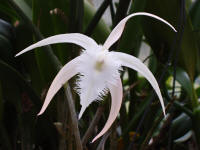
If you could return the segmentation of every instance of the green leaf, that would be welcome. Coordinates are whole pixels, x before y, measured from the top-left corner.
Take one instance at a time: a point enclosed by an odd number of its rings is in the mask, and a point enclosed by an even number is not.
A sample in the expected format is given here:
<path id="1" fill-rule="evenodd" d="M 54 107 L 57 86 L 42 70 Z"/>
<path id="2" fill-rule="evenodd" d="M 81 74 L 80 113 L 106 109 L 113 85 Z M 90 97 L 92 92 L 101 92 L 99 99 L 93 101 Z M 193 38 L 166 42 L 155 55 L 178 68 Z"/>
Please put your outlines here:
<path id="1" fill-rule="evenodd" d="M 0 20 L 0 34 L 10 40 L 13 39 L 13 30 L 14 30 L 12 26 L 12 25 L 5 21 L 1 19 Z"/>
<path id="2" fill-rule="evenodd" d="M 172 128 L 172 135 L 173 139 L 176 139 L 181 137 L 186 134 L 190 129 L 191 131 L 192 125 L 192 121 L 189 116 L 188 116 L 184 113 L 181 114 L 173 120 L 171 128 Z"/>
<path id="3" fill-rule="evenodd" d="M 197 96 L 198 97 L 200 97 L 200 88 L 199 86 L 196 90 Z"/>
<path id="4" fill-rule="evenodd" d="M 5 61 L 11 65 L 14 66 L 16 66 L 16 63 L 13 56 L 14 54 L 14 49 L 13 45 L 15 38 L 14 28 L 7 22 L 4 22 L 6 21 L 0 19 L 0 59 L 4 60 Z"/>
<path id="5" fill-rule="evenodd" d="M 145 35 L 154 52 L 160 61 L 165 63 L 166 62 L 169 55 L 171 49 L 173 50 L 175 55 L 175 51 L 177 51 L 179 47 L 178 42 L 174 44 L 175 37 L 175 33 L 167 26 L 166 25 L 154 20 L 148 18 L 144 18 L 143 20 L 144 22 L 143 26 L 144 26 Z M 179 65 L 184 68 L 187 72 L 192 81 L 194 77 L 196 69 L 197 60 L 198 52 L 197 41 L 195 40 L 195 36 L 189 15 L 188 16 L 186 11 L 186 22 L 184 27 L 184 31 L 180 47 L 180 52 L 179 50 L 178 57 Z M 155 14 L 163 18 L 173 25 L 177 29 L 179 22 L 181 14 L 180 13 L 180 1 L 176 0 L 165 0 L 161 1 L 159 0 L 156 0 L 152 1 L 147 1 L 147 3 L 145 11 Z M 165 9 L 162 9 L 164 5 Z M 174 57 L 174 59 L 178 59 L 176 58 Z"/>
<path id="6" fill-rule="evenodd" d="M 193 83 L 189 77 L 189 75 L 185 72 L 187 71 L 185 71 L 180 68 L 176 68 L 176 80 L 181 84 L 182 88 L 186 91 L 190 98 L 192 106 L 195 107 L 199 106 L 198 105 L 198 102 L 196 93 L 194 89 Z"/>
<path id="7" fill-rule="evenodd" d="M 10 18 L 14 20 L 16 20 L 18 17 L 16 12 L 12 9 L 10 7 L 7 2 L 8 1 L 1 1 L 0 10 L 0 14 L 1 18 L 5 18 L 9 19 L 7 18 L 11 19 Z M 6 17 L 3 16 L 7 15 L 6 16 Z"/>
<path id="8" fill-rule="evenodd" d="M 96 43 L 102 44 L 104 43 L 108 36 L 111 31 L 109 27 L 107 26 L 103 20 L 104 19 L 100 19 L 100 20 L 93 32 L 92 37 L 98 42 Z M 92 19 L 95 14 L 96 11 L 94 7 L 86 0 L 84 0 L 84 11 L 83 28 L 84 32 L 86 28 Z"/>
<path id="9" fill-rule="evenodd" d="M 198 42 L 197 41 L 198 45 L 198 48 L 200 48 L 200 31 L 199 33 L 200 29 L 200 19 L 199 21 L 200 13 L 200 1 L 194 1 L 189 10 L 189 12 L 191 19 L 193 27 L 194 28 L 193 31 L 195 35 Z M 198 72 L 200 72 L 200 55 L 198 50 L 197 59 L 197 67 L 196 67 Z"/>
<path id="10" fill-rule="evenodd" d="M 192 100 L 193 96 L 193 84 L 190 79 L 188 75 L 184 70 L 180 68 L 176 68 L 176 78 L 179 83 L 180 83 L 183 88 L 187 93 L 190 97 Z"/>
<path id="11" fill-rule="evenodd" d="M 13 49 L 12 44 L 11 45 L 10 40 L 7 39 L 7 38 L 0 34 L 0 59 L 1 59 L 9 63 L 9 64 L 13 64 L 13 57 L 12 53 Z"/>
<path id="12" fill-rule="evenodd" d="M 49 149 L 52 147 L 52 149 L 56 149 L 57 140 L 56 139 L 56 135 L 57 133 L 55 128 L 52 123 L 44 113 L 43 117 L 36 124 L 36 115 L 39 111 L 41 107 L 41 101 L 37 94 L 35 92 L 27 82 L 28 81 L 24 80 L 21 74 L 13 68 L 4 62 L 0 60 L 0 79 L 3 83 L 3 90 L 4 96 L 7 101 L 8 105 L 7 109 L 5 109 L 4 114 L 7 116 L 3 117 L 9 122 L 13 122 L 9 125 L 10 129 L 15 130 L 16 127 L 18 127 L 21 133 L 21 138 L 23 146 L 26 147 L 30 146 L 31 142 L 37 142 L 34 144 L 39 145 L 43 147 L 40 142 L 48 141 Z M 17 110 L 14 114 L 12 110 Z M 14 107 L 16 109 L 13 109 L 13 105 Z"/>
<path id="13" fill-rule="evenodd" d="M 13 83 L 17 83 L 20 84 L 21 87 L 28 93 L 29 93 L 29 95 L 33 101 L 33 102 L 37 107 L 38 109 L 38 111 L 41 105 L 40 99 L 34 91 L 27 82 L 22 76 L 19 72 L 9 65 L 4 62 L 5 61 L 0 60 L 0 69 L 1 73 L 0 75 L 1 81 L 7 81 L 11 82 L 11 86 L 15 87 L 17 86 Z M 13 94 L 8 94 L 5 96 L 9 95 L 8 96 Z M 15 88 L 18 89 L 20 88 Z M 8 93 L 10 92 L 5 92 Z"/>
<path id="14" fill-rule="evenodd" d="M 23 68 L 28 75 L 26 77 L 31 79 L 31 85 L 33 88 L 37 93 L 37 94 L 41 94 L 43 89 L 44 83 L 41 78 L 39 74 L 38 75 L 39 71 L 35 57 L 35 56 L 34 52 L 30 52 L 18 57 L 14 57 L 12 56 L 15 61 L 19 61 L 23 62 L 20 66 L 21 70 Z M 17 52 L 15 52 L 15 54 L 20 51 L 24 49 L 26 47 L 32 44 L 33 38 L 33 34 L 29 27 L 27 27 L 27 24 L 22 22 L 18 22 L 20 23 L 15 27 L 16 35 L 16 48 Z M 22 37 L 24 38 L 21 38 Z"/>
<path id="15" fill-rule="evenodd" d="M 69 10 L 70 10 L 69 19 L 70 20 L 69 23 L 69 31 L 72 32 L 80 32 L 80 33 L 82 32 L 83 22 L 83 17 L 84 13 L 83 8 L 83 0 L 69 0 L 69 7 L 70 5 Z"/>
<path id="16" fill-rule="evenodd" d="M 192 121 L 193 125 L 192 123 L 194 131 L 198 145 L 199 147 L 200 145 L 199 146 L 200 140 L 200 127 L 199 129 L 200 123 L 200 105 L 196 107 L 193 109 L 193 116 Z"/>
<path id="17" fill-rule="evenodd" d="M 193 133 L 191 130 L 189 131 L 184 135 L 183 136 L 178 138 L 175 140 L 173 141 L 176 143 L 181 143 L 185 142 L 191 138 L 192 137 L 192 133 Z"/>
<path id="18" fill-rule="evenodd" d="M 20 8 L 20 9 L 24 10 L 23 11 L 26 15 L 26 17 L 27 15 L 29 19 L 32 20 L 32 13 L 31 9 L 27 3 L 23 0 L 13 0 Z"/>
<path id="19" fill-rule="evenodd" d="M 2 122 L 3 110 L 4 112 L 3 108 L 4 110 L 3 103 L 3 95 L 1 81 L 0 83 L 0 123 Z"/>
<path id="20" fill-rule="evenodd" d="M 193 28 L 191 22 L 191 21 L 188 15 L 187 14 L 187 18 L 184 32 L 183 37 L 182 44 L 181 42 L 180 59 L 180 64 L 187 72 L 192 82 L 194 80 L 195 72 L 196 72 L 198 59 L 200 58 L 199 56 L 197 40 L 196 39 L 194 31 L 193 33 Z"/>
<path id="21" fill-rule="evenodd" d="M 192 24 L 194 28 L 194 30 L 199 30 L 200 28 L 200 19 L 199 21 L 200 13 L 200 1 L 195 1 L 192 5 L 189 10 L 189 13 L 191 18 Z"/>
<path id="22" fill-rule="evenodd" d="M 138 51 L 140 46 L 140 44 L 142 40 L 143 33 L 141 29 L 141 18 L 139 17 L 134 17 L 128 22 L 121 38 L 119 47 L 120 51 L 122 51 L 131 54 L 138 55 Z M 146 0 L 136 0 L 132 2 L 131 9 L 129 13 L 130 14 L 136 12 L 144 11 L 145 6 L 146 2 Z"/>
<path id="23" fill-rule="evenodd" d="M 59 14 L 52 15 L 51 16 L 50 11 L 56 9 L 54 8 L 58 8 L 61 10 L 66 14 L 67 14 L 67 3 L 63 0 L 58 1 L 54 1 L 42 0 L 43 1 L 38 0 L 34 0 L 33 3 L 33 21 L 40 30 L 41 33 L 46 37 L 61 33 L 66 33 L 67 29 L 66 25 L 63 21 Z M 50 58 L 46 56 L 46 50 L 43 48 L 38 48 L 38 50 L 35 50 L 35 54 L 41 77 L 43 80 L 45 84 L 43 85 L 45 86 L 50 83 L 55 76 L 57 71 L 52 67 L 53 63 Z M 68 54 L 71 51 L 67 50 L 65 46 L 64 47 L 59 44 L 59 46 L 55 45 L 53 48 L 57 54 L 59 54 L 61 60 L 64 61 L 64 57 L 66 62 Z"/>

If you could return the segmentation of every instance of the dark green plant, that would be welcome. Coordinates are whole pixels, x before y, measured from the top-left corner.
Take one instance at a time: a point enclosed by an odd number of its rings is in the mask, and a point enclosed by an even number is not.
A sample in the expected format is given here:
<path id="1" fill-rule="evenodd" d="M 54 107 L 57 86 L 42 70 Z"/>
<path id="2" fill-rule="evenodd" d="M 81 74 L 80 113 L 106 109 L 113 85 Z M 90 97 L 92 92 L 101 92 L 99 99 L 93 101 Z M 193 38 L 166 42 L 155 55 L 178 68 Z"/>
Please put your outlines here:
<path id="1" fill-rule="evenodd" d="M 199 28 L 200 22 L 199 17 L 200 8 L 199 1 L 183 0 L 154 0 L 150 1 L 144 0 L 119 0 L 118 4 L 110 0 L 104 0 L 99 8 L 96 11 L 89 1 L 84 0 L 0 0 L 0 149 L 17 150 L 60 150 L 103 149 L 114 150 L 151 149 L 171 149 L 175 150 L 184 149 L 200 149 L 200 117 L 199 92 L 200 84 L 199 80 L 200 62 L 200 43 Z M 133 19 L 128 22 L 122 37 L 112 48 L 132 55 L 137 56 L 148 49 L 143 47 L 146 44 L 150 52 L 145 60 L 158 81 L 165 103 L 167 115 L 166 119 L 163 117 L 158 99 L 152 91 L 151 87 L 146 80 L 136 73 L 126 69 L 122 74 L 124 94 L 123 101 L 119 116 L 108 132 L 100 139 L 94 143 L 90 143 L 92 139 L 102 128 L 107 120 L 110 108 L 110 96 L 106 97 L 102 103 L 93 103 L 81 120 L 77 121 L 77 116 L 80 109 L 79 99 L 76 93 L 71 90 L 75 85 L 74 80 L 70 81 L 55 97 L 45 113 L 37 118 L 37 114 L 41 108 L 48 89 L 53 79 L 64 63 L 76 57 L 80 53 L 79 48 L 69 44 L 64 44 L 42 47 L 43 50 L 37 50 L 16 58 L 15 54 L 35 42 L 52 35 L 72 32 L 85 33 L 101 43 L 105 41 L 110 32 L 120 20 L 131 13 L 140 11 L 152 13 L 163 18 L 169 22 L 178 30 L 176 34 L 157 21 L 146 18 L 140 17 Z M 107 7 L 111 10 L 112 19 L 111 17 L 112 24 L 109 26 L 103 21 L 102 17 Z"/>

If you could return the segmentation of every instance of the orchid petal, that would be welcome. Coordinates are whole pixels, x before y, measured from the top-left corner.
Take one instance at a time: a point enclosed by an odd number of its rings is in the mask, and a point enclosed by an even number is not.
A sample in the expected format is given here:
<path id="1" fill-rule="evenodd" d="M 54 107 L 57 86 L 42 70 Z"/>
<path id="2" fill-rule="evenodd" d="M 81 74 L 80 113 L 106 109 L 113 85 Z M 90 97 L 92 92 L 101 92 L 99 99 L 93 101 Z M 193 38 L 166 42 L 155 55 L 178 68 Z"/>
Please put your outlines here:
<path id="1" fill-rule="evenodd" d="M 141 15 L 144 16 L 148 16 L 156 19 L 166 24 L 176 32 L 177 32 L 175 28 L 169 23 L 165 20 L 155 15 L 149 13 L 141 12 L 137 12 L 139 13 L 134 13 L 126 17 L 118 23 L 116 27 L 114 28 L 105 42 L 103 46 L 105 49 L 109 49 L 110 47 L 111 46 L 120 38 L 124 29 L 126 22 L 132 17 Z"/>
<path id="2" fill-rule="evenodd" d="M 79 62 L 79 57 L 81 56 L 77 57 L 69 62 L 65 65 L 63 67 L 56 76 L 53 81 L 47 93 L 47 96 L 46 97 L 43 105 L 42 108 L 38 114 L 39 115 L 41 115 L 46 109 L 50 102 L 54 96 L 63 85 L 71 78 L 78 73 L 77 68 L 76 70 L 77 65 Z"/>
<path id="3" fill-rule="evenodd" d="M 45 46 L 50 44 L 63 43 L 73 43 L 78 45 L 84 48 L 85 49 L 90 49 L 98 45 L 97 44 L 92 38 L 91 38 L 85 35 L 78 33 L 71 33 L 67 34 L 61 34 L 49 37 L 38 42 L 28 47 L 17 54 L 15 55 L 18 56 L 28 51 L 38 47 Z"/>
<path id="4" fill-rule="evenodd" d="M 78 117 L 80 120 L 82 116 L 86 109 L 91 103 L 99 98 L 99 93 L 98 89 L 95 88 L 99 88 L 95 85 L 98 85 L 98 81 L 100 80 L 97 79 L 95 80 L 91 78 L 85 76 L 81 76 L 83 77 L 82 79 L 82 83 L 81 81 L 78 83 L 84 84 L 84 86 L 79 86 L 81 87 L 80 92 L 79 90 L 81 109 Z M 94 82 L 97 81 L 96 83 Z"/>
<path id="5" fill-rule="evenodd" d="M 118 76 L 116 85 L 113 85 L 113 84 L 109 86 L 110 94 L 111 92 L 112 101 L 110 113 L 107 121 L 104 127 L 101 131 L 92 141 L 93 142 L 103 135 L 111 126 L 112 124 L 115 120 L 120 110 L 120 109 L 122 102 L 122 94 L 123 96 L 122 91 L 123 93 L 122 85 L 120 77 L 119 78 Z"/>
<path id="6" fill-rule="evenodd" d="M 162 96 L 157 82 L 155 78 L 151 72 L 139 59 L 135 57 L 124 53 L 118 52 L 112 52 L 114 56 L 118 58 L 121 62 L 121 65 L 124 66 L 128 67 L 137 71 L 143 75 L 150 83 L 151 85 L 154 89 L 159 98 L 162 108 L 164 115 L 166 116 L 164 104 Z"/>

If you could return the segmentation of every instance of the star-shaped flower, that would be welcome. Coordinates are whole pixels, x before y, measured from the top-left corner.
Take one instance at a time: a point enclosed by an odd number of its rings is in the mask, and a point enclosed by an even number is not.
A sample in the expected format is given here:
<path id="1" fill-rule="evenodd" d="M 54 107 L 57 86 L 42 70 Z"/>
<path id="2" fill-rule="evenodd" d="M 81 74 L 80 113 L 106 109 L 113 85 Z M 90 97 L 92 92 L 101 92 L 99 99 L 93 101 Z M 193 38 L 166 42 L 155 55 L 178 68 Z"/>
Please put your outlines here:
<path id="1" fill-rule="evenodd" d="M 82 47 L 83 51 L 81 55 L 72 60 L 65 65 L 63 67 L 56 76 L 51 85 L 49 89 L 45 100 L 41 110 L 38 115 L 41 115 L 46 109 L 50 102 L 54 96 L 63 85 L 71 78 L 77 74 L 79 74 L 79 78 L 77 81 L 77 91 L 80 96 L 80 100 L 81 108 L 79 115 L 79 120 L 86 109 L 93 101 L 102 100 L 102 98 L 109 90 L 111 94 L 112 103 L 110 113 L 107 121 L 104 127 L 100 133 L 94 138 L 92 142 L 102 136 L 110 127 L 116 118 L 119 112 L 121 106 L 122 100 L 122 95 L 123 90 L 119 72 L 122 66 L 128 67 L 137 71 L 145 77 L 150 83 L 154 89 L 159 98 L 162 108 L 164 114 L 165 116 L 165 111 L 163 99 L 157 82 L 153 75 L 145 65 L 137 58 L 133 56 L 123 53 L 119 52 L 109 51 L 109 49 L 121 36 L 125 26 L 126 22 L 132 17 L 140 15 L 147 16 L 157 19 L 166 24 L 176 32 L 175 28 L 169 23 L 163 19 L 155 15 L 148 13 L 143 12 L 139 12 L 130 15 L 121 20 L 118 25 L 114 28 L 107 39 L 103 45 L 98 45 L 94 40 L 87 36 L 82 34 L 78 33 L 61 34 L 49 37 L 34 44 L 19 52 L 16 56 L 18 56 L 26 52 L 35 48 L 51 44 L 60 43 L 73 43 L 78 45 Z"/>

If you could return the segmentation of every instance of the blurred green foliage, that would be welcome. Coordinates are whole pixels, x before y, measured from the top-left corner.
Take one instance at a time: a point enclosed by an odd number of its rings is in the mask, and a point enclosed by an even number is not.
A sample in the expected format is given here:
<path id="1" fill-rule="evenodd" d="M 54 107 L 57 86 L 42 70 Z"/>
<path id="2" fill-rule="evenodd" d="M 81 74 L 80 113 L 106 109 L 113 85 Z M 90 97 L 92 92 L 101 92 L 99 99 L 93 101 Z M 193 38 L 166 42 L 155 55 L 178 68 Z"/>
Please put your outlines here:
<path id="1" fill-rule="evenodd" d="M 42 38 L 58 34 L 74 32 L 83 33 L 90 31 L 91 35 L 99 44 L 103 43 L 115 24 L 127 15 L 134 12 L 143 11 L 155 14 L 163 18 L 172 24 L 176 28 L 178 32 L 174 33 L 163 24 L 147 17 L 137 17 L 130 20 L 127 24 L 122 37 L 114 47 L 118 50 L 136 56 L 141 54 L 148 53 L 145 60 L 156 77 L 159 83 L 165 102 L 166 107 L 168 113 L 165 119 L 162 117 L 160 105 L 157 98 L 146 80 L 136 73 L 126 69 L 122 74 L 123 83 L 125 93 L 122 107 L 118 118 L 108 133 L 100 139 L 94 143 L 90 143 L 91 138 L 104 126 L 109 112 L 109 96 L 103 104 L 93 103 L 78 123 L 79 127 L 78 131 L 81 137 L 83 144 L 83 149 L 100 149 L 102 148 L 111 150 L 152 149 L 195 150 L 200 148 L 200 106 L 199 102 L 200 90 L 200 83 L 199 79 L 200 67 L 200 2 L 189 0 L 138 0 L 128 1 L 120 0 L 117 2 L 111 0 L 105 5 L 112 14 L 111 20 L 112 24 L 108 25 L 102 18 L 102 16 L 98 16 L 103 9 L 97 11 L 93 4 L 93 0 L 0 0 L 0 149 L 5 150 L 68 150 L 79 149 L 76 143 L 77 139 L 68 107 L 63 89 L 57 94 L 45 113 L 41 116 L 37 117 L 47 91 L 51 82 L 57 73 L 59 67 L 78 55 L 80 52 L 80 48 L 70 44 L 57 44 L 50 47 L 43 47 L 16 58 L 15 54 L 26 47 Z M 72 95 L 74 99 L 76 113 L 78 114 L 80 108 L 78 96 L 72 90 Z M 95 119 L 94 129 L 87 140 L 83 138 L 86 133 L 88 128 Z M 73 87 L 74 83 L 72 79 L 69 86 Z"/>

